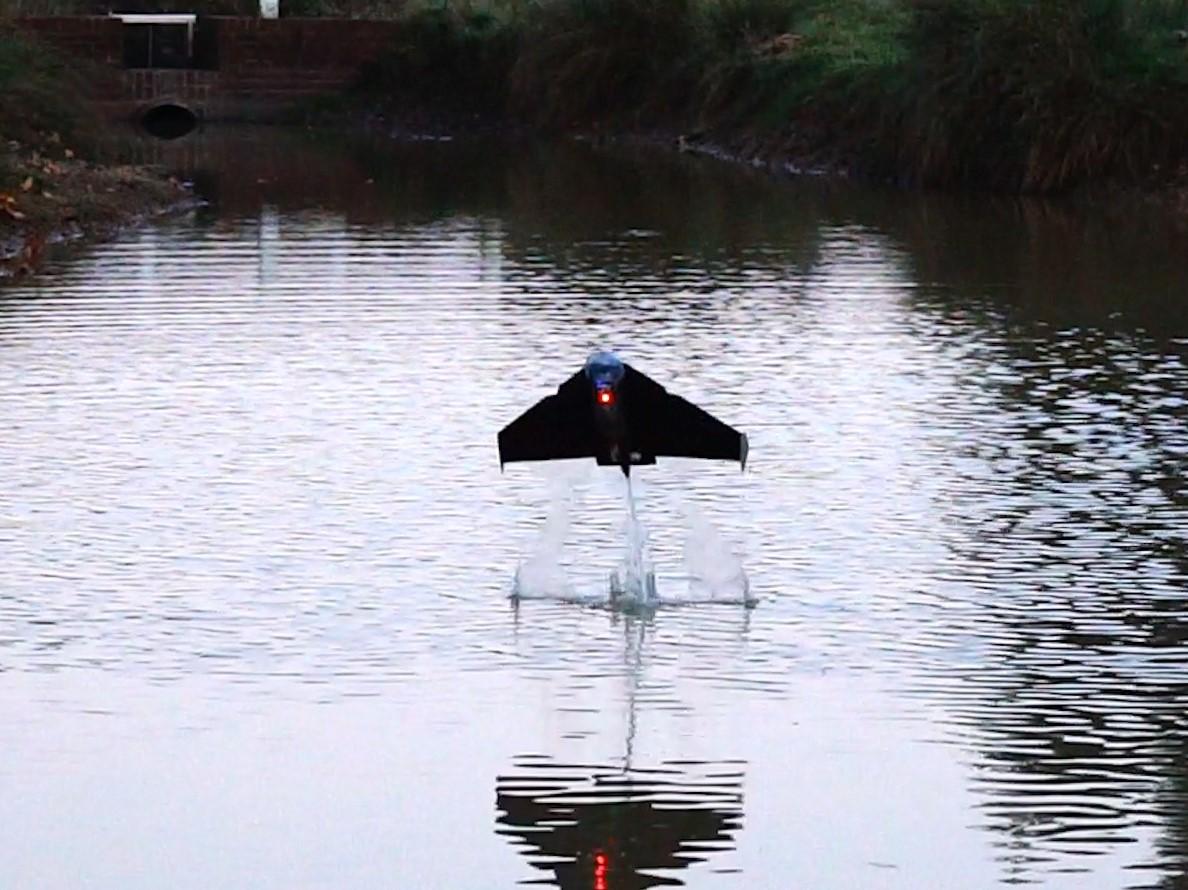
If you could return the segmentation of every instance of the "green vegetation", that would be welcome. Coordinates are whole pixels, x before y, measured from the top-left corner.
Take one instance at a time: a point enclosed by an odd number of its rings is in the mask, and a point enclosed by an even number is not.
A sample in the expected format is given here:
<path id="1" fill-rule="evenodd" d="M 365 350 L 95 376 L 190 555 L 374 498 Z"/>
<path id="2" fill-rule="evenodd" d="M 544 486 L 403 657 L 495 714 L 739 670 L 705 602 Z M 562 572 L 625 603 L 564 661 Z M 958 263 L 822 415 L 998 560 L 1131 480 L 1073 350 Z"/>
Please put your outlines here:
<path id="1" fill-rule="evenodd" d="M 509 74 L 520 46 L 519 28 L 490 12 L 435 6 L 417 8 L 404 18 L 400 34 L 385 57 L 365 70 L 360 82 L 361 91 L 372 99 L 383 101 L 393 98 L 451 108 L 503 113 L 506 107 Z"/>
<path id="2" fill-rule="evenodd" d="M 41 159 L 61 161 L 96 155 L 107 133 L 107 125 L 86 98 L 113 74 L 100 66 L 72 64 L 40 42 L 15 31 L 0 18 L 0 192 L 11 191 L 17 180 L 24 181 L 28 175 L 26 155 L 35 154 Z"/>
<path id="3" fill-rule="evenodd" d="M 86 98 L 110 73 L 101 68 L 69 62 L 43 44 L 15 32 L 0 19 L 0 278 L 9 273 L 35 270 L 49 236 L 68 229 L 98 231 L 174 203 L 181 198 L 176 184 L 153 172 L 125 166 L 94 163 L 110 140 L 109 126 Z"/>
<path id="4" fill-rule="evenodd" d="M 1188 131 L 1188 52 L 1177 31 L 1188 23 L 1188 3 L 1163 0 L 968 0 L 959 4 L 918 0 L 906 39 L 910 61 L 881 104 L 893 114 L 885 123 L 895 165 L 926 182 L 973 181 L 1023 191 L 1056 191 L 1087 180 L 1111 176 L 1139 179 L 1183 160 L 1183 135 Z"/>
<path id="5" fill-rule="evenodd" d="M 97 73 L 89 66 L 85 72 L 77 65 L 72 65 L 40 43 L 7 28 L 0 21 L 0 136 L 7 140 L 34 141 L 54 132 L 78 147 L 92 145 L 101 125 L 100 120 L 84 100 Z"/>
<path id="6" fill-rule="evenodd" d="M 522 0 L 404 6 L 407 35 L 364 80 L 367 94 L 432 99 L 449 96 L 473 108 L 553 127 L 628 126 L 750 136 L 923 186 L 971 185 L 1011 191 L 1052 192 L 1104 178 L 1146 181 L 1176 172 L 1188 152 L 1188 0 Z M 298 0 L 311 10 L 347 0 Z"/>
<path id="7" fill-rule="evenodd" d="M 412 106 L 483 114 L 551 128 L 606 128 L 680 132 L 794 154 L 801 161 L 844 164 L 870 174 L 927 186 L 966 185 L 1018 192 L 1054 192 L 1105 179 L 1146 183 L 1188 177 L 1188 0 L 281 0 L 282 16 L 323 15 L 398 19 L 404 26 L 386 57 L 368 69 L 359 86 L 363 101 L 405 110 Z M 4 85 L 31 61 L 11 38 L 0 38 L 0 111 L 19 103 L 50 117 L 70 111 L 62 98 L 72 91 L 44 88 L 57 76 L 22 78 L 15 91 Z M 90 0 L 0 0 L 10 12 L 86 5 Z M 194 0 L 199 12 L 227 12 L 248 0 Z"/>
<path id="8" fill-rule="evenodd" d="M 9 30 L 0 21 L 0 193 L 9 193 L 28 176 L 21 156 L 25 145 L 34 145 L 40 149 L 51 137 L 60 142 L 65 134 L 67 146 L 74 143 L 74 137 L 92 132 L 93 120 L 84 105 L 78 101 L 81 85 L 56 55 L 46 52 L 37 44 Z"/>

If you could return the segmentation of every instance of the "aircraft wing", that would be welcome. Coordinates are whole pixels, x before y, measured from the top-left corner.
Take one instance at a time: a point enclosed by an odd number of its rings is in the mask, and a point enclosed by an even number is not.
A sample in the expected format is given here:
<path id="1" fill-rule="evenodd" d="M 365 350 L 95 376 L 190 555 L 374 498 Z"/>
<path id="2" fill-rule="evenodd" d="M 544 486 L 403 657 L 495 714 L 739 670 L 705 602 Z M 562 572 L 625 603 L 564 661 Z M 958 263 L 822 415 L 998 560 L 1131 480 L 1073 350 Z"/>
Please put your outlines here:
<path id="1" fill-rule="evenodd" d="M 657 456 L 682 457 L 738 461 L 745 470 L 748 451 L 747 437 L 685 399 L 671 394 L 662 386 L 641 373 L 630 368 L 622 386 L 632 408 L 631 424 L 636 432 L 636 443 L 644 452 Z"/>
<path id="2" fill-rule="evenodd" d="M 556 394 L 543 399 L 509 424 L 497 435 L 501 466 L 507 462 L 593 457 L 597 454 L 598 438 L 593 422 L 588 383 L 582 370 L 560 385 Z"/>

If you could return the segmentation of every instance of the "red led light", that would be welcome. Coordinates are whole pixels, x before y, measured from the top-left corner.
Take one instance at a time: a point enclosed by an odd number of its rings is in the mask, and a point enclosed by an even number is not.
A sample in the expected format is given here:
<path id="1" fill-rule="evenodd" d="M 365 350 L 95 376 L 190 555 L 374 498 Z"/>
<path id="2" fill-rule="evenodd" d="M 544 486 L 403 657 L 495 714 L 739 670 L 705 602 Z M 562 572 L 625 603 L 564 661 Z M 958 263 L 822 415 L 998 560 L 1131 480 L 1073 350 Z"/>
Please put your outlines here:
<path id="1" fill-rule="evenodd" d="M 594 856 L 594 890 L 607 890 L 606 876 L 608 868 L 608 864 L 606 855 L 598 851 Z"/>
<path id="2" fill-rule="evenodd" d="M 604 390 L 600 390 L 597 395 L 597 398 L 600 404 L 604 405 L 608 405 L 612 404 L 614 400 L 614 396 L 612 391 L 608 389 Z"/>

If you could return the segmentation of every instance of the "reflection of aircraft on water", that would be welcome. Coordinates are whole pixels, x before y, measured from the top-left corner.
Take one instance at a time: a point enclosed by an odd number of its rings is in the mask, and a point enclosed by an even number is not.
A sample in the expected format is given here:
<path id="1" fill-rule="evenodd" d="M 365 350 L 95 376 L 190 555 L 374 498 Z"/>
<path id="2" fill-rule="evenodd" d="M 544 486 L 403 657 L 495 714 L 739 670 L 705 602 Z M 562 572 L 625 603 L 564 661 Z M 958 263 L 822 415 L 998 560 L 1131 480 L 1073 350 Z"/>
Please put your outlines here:
<path id="1" fill-rule="evenodd" d="M 496 778 L 497 833 L 510 838 L 534 867 L 553 876 L 523 882 L 552 885 L 568 890 L 631 890 L 683 884 L 676 876 L 652 872 L 683 869 L 734 847 L 734 835 L 742 826 L 744 760 L 663 762 L 649 769 L 633 766 L 637 725 L 637 695 L 644 666 L 644 652 L 652 619 L 629 617 L 623 622 L 626 719 L 624 755 L 620 764 L 568 764 L 543 755 L 517 756 L 509 773 Z"/>
<path id="2" fill-rule="evenodd" d="M 745 469 L 748 447 L 747 437 L 684 399 L 668 393 L 665 388 L 608 352 L 594 353 L 582 369 L 560 385 L 556 394 L 546 397 L 504 428 L 498 435 L 500 463 L 594 457 L 600 465 L 619 466 L 628 477 L 633 465 L 654 464 L 658 456 L 737 460 Z"/>
<path id="3" fill-rule="evenodd" d="M 522 852 L 536 868 L 553 872 L 555 885 L 566 890 L 633 890 L 684 883 L 674 877 L 648 873 L 654 870 L 678 870 L 734 847 L 733 834 L 740 828 L 742 815 L 741 763 L 663 764 L 657 769 L 625 772 L 614 766 L 569 765 L 538 756 L 516 758 L 511 774 L 496 778 L 497 833 L 517 839 Z"/>

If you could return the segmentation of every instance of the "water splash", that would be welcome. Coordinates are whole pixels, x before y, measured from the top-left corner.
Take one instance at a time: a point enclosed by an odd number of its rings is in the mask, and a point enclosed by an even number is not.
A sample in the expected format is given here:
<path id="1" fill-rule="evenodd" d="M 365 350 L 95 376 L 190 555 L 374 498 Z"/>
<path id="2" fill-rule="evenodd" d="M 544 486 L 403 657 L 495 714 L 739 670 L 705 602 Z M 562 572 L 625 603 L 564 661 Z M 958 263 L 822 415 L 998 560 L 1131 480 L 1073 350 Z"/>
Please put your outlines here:
<path id="1" fill-rule="evenodd" d="M 576 595 L 568 578 L 562 559 L 565 540 L 570 528 L 572 512 L 576 501 L 575 489 L 556 483 L 551 486 L 549 506 L 544 525 L 529 557 L 517 568 L 511 595 L 513 599 L 534 598 L 575 599 Z"/>
<path id="2" fill-rule="evenodd" d="M 656 588 L 654 568 L 647 548 L 647 531 L 637 517 L 631 480 L 628 476 L 626 488 L 628 514 L 625 529 L 625 549 L 619 565 L 610 575 L 610 601 L 612 606 L 623 608 L 653 608 L 660 603 Z"/>
<path id="3" fill-rule="evenodd" d="M 632 613 L 650 613 L 661 607 L 705 604 L 754 606 L 758 600 L 751 594 L 749 580 L 739 557 L 711 522 L 692 504 L 681 504 L 687 528 L 684 558 L 689 585 L 688 594 L 661 598 L 657 589 L 655 568 L 649 545 L 649 532 L 638 516 L 632 481 L 628 479 L 624 488 L 627 515 L 621 528 L 622 552 L 609 577 L 609 585 L 576 590 L 562 561 L 566 539 L 571 529 L 581 490 L 571 478 L 556 478 L 550 487 L 551 499 L 544 524 L 530 554 L 517 569 L 511 593 L 512 600 L 551 600 Z"/>
<path id="4" fill-rule="evenodd" d="M 689 580 L 689 600 L 696 602 L 740 602 L 746 605 L 753 605 L 755 600 L 750 591 L 749 579 L 738 556 L 710 521 L 695 505 L 690 504 L 685 506 L 685 518 L 687 529 L 684 557 Z"/>

